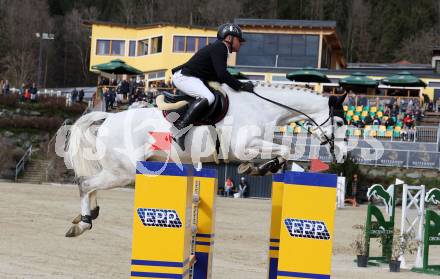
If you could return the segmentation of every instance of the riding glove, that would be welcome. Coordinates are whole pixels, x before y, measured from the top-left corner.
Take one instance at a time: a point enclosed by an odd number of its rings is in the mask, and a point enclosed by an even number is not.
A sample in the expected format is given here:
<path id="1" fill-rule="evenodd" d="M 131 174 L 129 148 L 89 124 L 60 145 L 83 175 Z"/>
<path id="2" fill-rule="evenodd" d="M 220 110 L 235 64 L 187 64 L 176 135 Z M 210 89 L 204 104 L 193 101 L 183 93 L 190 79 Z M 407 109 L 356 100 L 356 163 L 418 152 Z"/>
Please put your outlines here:
<path id="1" fill-rule="evenodd" d="M 252 82 L 250 81 L 247 82 L 242 84 L 240 88 L 240 91 L 246 91 L 252 93 L 254 92 L 254 86 Z"/>

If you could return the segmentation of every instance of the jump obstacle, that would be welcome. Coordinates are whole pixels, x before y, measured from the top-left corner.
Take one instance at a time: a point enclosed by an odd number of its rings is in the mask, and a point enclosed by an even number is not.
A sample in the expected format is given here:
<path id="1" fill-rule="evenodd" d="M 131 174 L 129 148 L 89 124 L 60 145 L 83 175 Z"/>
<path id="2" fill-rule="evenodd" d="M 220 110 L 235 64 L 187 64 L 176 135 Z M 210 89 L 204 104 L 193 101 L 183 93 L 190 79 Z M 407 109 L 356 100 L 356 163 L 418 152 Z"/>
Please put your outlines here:
<path id="1" fill-rule="evenodd" d="M 381 184 L 374 184 L 368 189 L 367 194 L 369 201 L 367 209 L 367 216 L 365 228 L 365 251 L 367 256 L 371 265 L 375 265 L 377 263 L 370 261 L 383 262 L 389 262 L 392 255 L 392 247 L 394 227 L 395 209 L 395 194 L 396 190 L 394 185 L 390 185 L 386 191 Z M 382 254 L 378 256 L 370 256 L 370 243 L 372 238 L 382 238 Z M 383 201 L 387 218 L 385 217 L 380 208 L 373 204 L 370 199 L 374 197 Z"/>
<path id="2" fill-rule="evenodd" d="M 192 165 L 178 165 L 173 163 L 147 162 L 139 162 L 137 167 L 133 227 L 131 278 L 185 278 L 206 279 L 211 278 L 212 257 L 214 238 L 215 201 L 217 190 L 217 174 L 215 169 L 195 170 Z M 330 278 L 336 192 L 337 176 L 329 174 L 289 172 L 273 175 L 272 196 L 272 215 L 270 232 L 268 279 L 303 278 Z"/>
<path id="3" fill-rule="evenodd" d="M 429 246 L 440 245 L 440 215 L 433 210 L 425 208 L 425 203 L 440 204 L 440 189 L 434 188 L 425 194 L 425 185 L 420 185 L 416 186 L 412 185 L 403 184 L 402 201 L 401 234 L 411 232 L 415 232 L 415 239 L 421 241 L 417 251 L 416 258 L 412 271 L 440 275 L 440 265 L 429 265 Z M 396 190 L 393 184 L 386 191 L 381 185 L 375 184 L 368 189 L 367 195 L 369 200 L 373 196 L 383 201 L 385 205 L 385 211 L 388 216 L 388 220 L 386 220 L 381 210 L 370 202 L 368 206 L 367 213 L 365 241 L 365 249 L 370 260 L 381 262 L 389 262 L 392 251 L 395 209 L 395 196 Z M 369 251 L 371 238 L 377 238 L 382 236 L 382 256 L 369 257 Z M 404 255 L 400 255 L 400 259 L 402 268 L 407 268 Z M 411 208 L 416 210 L 415 216 L 411 216 L 410 212 Z M 376 263 L 368 262 L 373 265 Z"/>
<path id="4" fill-rule="evenodd" d="M 412 268 L 412 271 L 425 273 L 432 274 L 440 275 L 440 265 L 429 265 L 429 254 L 430 246 L 436 246 L 440 245 L 440 215 L 433 210 L 427 208 L 425 211 L 423 241 L 423 252 L 422 267 L 415 266 L 417 267 Z M 427 192 L 424 202 L 431 203 L 435 205 L 440 205 L 440 189 L 434 188 Z"/>

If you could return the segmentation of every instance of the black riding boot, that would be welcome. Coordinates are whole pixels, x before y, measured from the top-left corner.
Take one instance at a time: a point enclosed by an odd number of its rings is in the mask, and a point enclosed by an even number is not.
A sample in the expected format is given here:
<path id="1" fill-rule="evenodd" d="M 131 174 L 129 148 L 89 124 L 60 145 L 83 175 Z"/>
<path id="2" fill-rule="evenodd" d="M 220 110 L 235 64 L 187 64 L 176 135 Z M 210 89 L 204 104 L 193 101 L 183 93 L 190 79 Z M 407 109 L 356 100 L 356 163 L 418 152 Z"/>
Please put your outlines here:
<path id="1" fill-rule="evenodd" d="M 201 119 L 202 114 L 204 113 L 209 106 L 208 100 L 205 98 L 200 98 L 191 103 L 188 109 L 183 117 L 175 122 L 174 127 L 179 131 L 173 131 L 173 138 L 178 144 L 183 151 L 185 150 L 185 138 L 187 131 L 180 131 L 188 126 L 192 124 L 197 120 Z"/>

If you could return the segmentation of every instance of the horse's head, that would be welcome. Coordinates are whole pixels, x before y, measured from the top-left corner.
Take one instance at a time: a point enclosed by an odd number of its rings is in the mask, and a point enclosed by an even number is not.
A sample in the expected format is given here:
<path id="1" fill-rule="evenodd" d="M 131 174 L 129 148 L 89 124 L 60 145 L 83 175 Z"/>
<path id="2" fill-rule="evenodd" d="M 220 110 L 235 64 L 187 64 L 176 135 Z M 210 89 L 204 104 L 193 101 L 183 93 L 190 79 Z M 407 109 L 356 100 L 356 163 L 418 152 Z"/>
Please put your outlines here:
<path id="1" fill-rule="evenodd" d="M 320 125 L 321 129 L 315 129 L 318 134 L 322 144 L 330 144 L 330 151 L 332 154 L 334 160 L 339 163 L 342 163 L 345 159 L 347 152 L 347 146 L 346 131 L 347 129 L 343 109 L 343 103 L 345 98 L 347 94 L 344 94 L 340 96 L 330 96 L 328 103 L 328 117 L 326 121 Z"/>

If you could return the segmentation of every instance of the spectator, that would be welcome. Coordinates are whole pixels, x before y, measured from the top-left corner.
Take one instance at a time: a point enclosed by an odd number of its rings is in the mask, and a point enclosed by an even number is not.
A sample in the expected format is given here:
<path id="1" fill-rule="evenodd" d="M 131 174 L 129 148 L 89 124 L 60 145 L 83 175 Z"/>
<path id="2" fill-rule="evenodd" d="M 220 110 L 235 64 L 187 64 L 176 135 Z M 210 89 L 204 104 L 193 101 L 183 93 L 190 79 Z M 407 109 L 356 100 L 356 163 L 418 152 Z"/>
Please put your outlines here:
<path id="1" fill-rule="evenodd" d="M 99 85 L 104 86 L 108 85 L 107 86 L 111 83 L 110 82 L 107 78 L 103 77 L 101 77 L 101 79 L 99 83 Z"/>
<path id="2" fill-rule="evenodd" d="M 413 114 L 416 121 L 421 121 L 422 117 L 422 112 L 419 106 L 415 106 L 417 107 L 413 110 Z"/>
<path id="3" fill-rule="evenodd" d="M 358 99 L 358 104 L 359 106 L 363 106 L 363 107 L 368 105 L 368 100 L 365 95 L 360 95 Z"/>
<path id="4" fill-rule="evenodd" d="M 408 129 L 406 126 L 401 130 L 400 137 L 401 135 L 401 140 L 403 141 L 407 141 L 408 139 Z"/>
<path id="5" fill-rule="evenodd" d="M 23 103 L 25 99 L 24 98 L 25 89 L 25 85 L 26 84 L 22 83 L 21 88 L 20 86 L 18 93 L 19 91 L 19 102 L 22 103 Z"/>
<path id="6" fill-rule="evenodd" d="M 359 120 L 353 120 L 351 124 L 356 127 L 360 127 L 360 125 L 361 125 Z"/>
<path id="7" fill-rule="evenodd" d="M 223 188 L 225 188 L 224 195 L 225 197 L 229 197 L 231 195 L 232 197 L 233 193 L 234 185 L 233 181 L 231 177 L 228 177 L 228 178 L 225 183 L 225 187 Z"/>
<path id="8" fill-rule="evenodd" d="M 36 102 L 37 100 L 38 89 L 37 88 L 35 83 L 36 82 L 32 83 L 32 87 L 29 88 L 30 96 L 31 103 L 32 102 Z"/>
<path id="9" fill-rule="evenodd" d="M 121 82 L 120 89 L 120 93 L 123 94 L 123 97 L 125 101 L 127 98 L 127 96 L 130 91 L 130 85 L 126 79 L 125 79 Z"/>
<path id="10" fill-rule="evenodd" d="M 29 88 L 25 88 L 24 91 L 24 100 L 25 102 L 30 100 L 31 96 Z"/>
<path id="11" fill-rule="evenodd" d="M 373 120 L 373 125 L 381 125 L 381 121 L 380 120 L 376 115 Z"/>
<path id="12" fill-rule="evenodd" d="M 399 106 L 396 104 L 395 103 L 392 107 L 391 112 L 391 116 L 397 116 L 399 113 Z"/>
<path id="13" fill-rule="evenodd" d="M 427 107 L 427 111 L 429 112 L 433 112 L 434 110 L 434 103 L 433 102 L 429 102 Z"/>
<path id="14" fill-rule="evenodd" d="M 110 101 L 110 97 L 109 88 L 105 87 L 103 88 L 103 92 L 105 103 L 105 111 L 107 112 L 109 111 Z"/>
<path id="15" fill-rule="evenodd" d="M 413 125 L 414 120 L 413 120 L 411 116 L 407 114 L 403 120 L 403 122 L 405 126 L 406 127 L 411 128 Z"/>
<path id="16" fill-rule="evenodd" d="M 241 177 L 239 185 L 239 197 L 242 198 L 246 197 L 248 192 L 248 184 L 245 178 L 246 177 Z"/>
<path id="17" fill-rule="evenodd" d="M 357 174 L 354 174 L 353 177 L 351 185 L 351 198 L 355 199 L 357 203 L 358 190 L 357 187 L 358 189 L 358 179 Z"/>
<path id="18" fill-rule="evenodd" d="M 408 141 L 415 141 L 416 132 L 416 128 L 414 126 L 412 127 L 407 129 L 407 133 Z"/>
<path id="19" fill-rule="evenodd" d="M 408 103 L 406 101 L 404 98 L 401 98 L 400 101 L 400 112 L 405 112 L 407 108 Z"/>
<path id="20" fill-rule="evenodd" d="M 348 106 L 355 106 L 356 104 L 356 96 L 351 90 L 350 93 L 348 95 Z"/>
<path id="21" fill-rule="evenodd" d="M 5 80 L 4 84 L 3 85 L 3 93 L 4 95 L 8 95 L 10 90 L 10 86 L 8 80 Z"/>
<path id="22" fill-rule="evenodd" d="M 78 92 L 76 88 L 74 88 L 71 94 L 71 100 L 72 104 L 76 102 L 77 102 L 78 94 Z"/>
<path id="23" fill-rule="evenodd" d="M 366 114 L 368 115 L 364 118 L 364 124 L 367 125 L 371 125 L 373 123 L 373 119 L 371 118 L 370 114 Z"/>
<path id="24" fill-rule="evenodd" d="M 386 127 L 393 126 L 395 125 L 394 121 L 392 117 L 390 117 L 386 120 L 385 125 Z"/>
<path id="25" fill-rule="evenodd" d="M 110 88 L 109 93 L 109 105 L 110 109 L 113 109 L 114 108 L 114 104 L 116 99 L 116 93 L 114 88 Z"/>
<path id="26" fill-rule="evenodd" d="M 79 92 L 78 98 L 79 96 L 78 102 L 81 103 L 83 102 L 84 95 L 84 91 L 82 88 Z"/>

